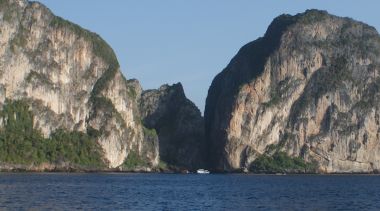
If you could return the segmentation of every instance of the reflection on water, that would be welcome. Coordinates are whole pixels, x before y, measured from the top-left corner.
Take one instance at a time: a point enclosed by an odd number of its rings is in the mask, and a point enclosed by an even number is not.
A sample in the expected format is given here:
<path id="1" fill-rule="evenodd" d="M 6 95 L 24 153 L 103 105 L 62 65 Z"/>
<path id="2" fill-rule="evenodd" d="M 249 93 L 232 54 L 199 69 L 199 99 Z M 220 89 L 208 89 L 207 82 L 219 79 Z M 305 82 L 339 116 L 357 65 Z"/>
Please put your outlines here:
<path id="1" fill-rule="evenodd" d="M 0 177 L 0 209 L 63 210 L 83 209 L 90 210 L 98 209 L 113 210 L 255 210 L 259 209 L 266 210 L 329 210 L 333 209 L 352 210 L 380 210 L 380 177 L 364 175 L 327 176 L 305 175 L 286 176 L 256 175 L 187 175 L 165 174 L 27 174 L 14 174 L 2 173 Z"/>

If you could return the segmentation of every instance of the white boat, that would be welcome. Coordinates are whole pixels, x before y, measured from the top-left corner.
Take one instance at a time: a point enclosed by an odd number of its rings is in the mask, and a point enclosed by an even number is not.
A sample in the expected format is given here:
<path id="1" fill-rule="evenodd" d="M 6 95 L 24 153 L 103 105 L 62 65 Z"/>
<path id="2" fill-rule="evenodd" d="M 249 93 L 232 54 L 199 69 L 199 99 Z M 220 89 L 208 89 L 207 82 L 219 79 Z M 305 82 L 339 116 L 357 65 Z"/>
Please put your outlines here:
<path id="1" fill-rule="evenodd" d="M 197 172 L 199 174 L 209 174 L 210 172 L 208 170 L 202 169 L 198 169 Z"/>

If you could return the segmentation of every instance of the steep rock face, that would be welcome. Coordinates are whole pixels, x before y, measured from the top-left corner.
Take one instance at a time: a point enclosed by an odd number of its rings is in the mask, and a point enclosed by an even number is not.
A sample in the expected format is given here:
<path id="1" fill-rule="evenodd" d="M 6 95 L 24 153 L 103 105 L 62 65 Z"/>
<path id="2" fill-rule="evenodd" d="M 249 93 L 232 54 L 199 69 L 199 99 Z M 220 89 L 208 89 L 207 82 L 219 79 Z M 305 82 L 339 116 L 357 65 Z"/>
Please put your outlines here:
<path id="1" fill-rule="evenodd" d="M 216 169 L 227 171 L 242 168 L 248 168 L 256 158 L 274 146 L 294 157 L 301 157 L 307 161 L 318 163 L 319 170 L 325 172 L 371 172 L 380 170 L 379 106 L 380 82 L 379 74 L 380 66 L 380 37 L 374 28 L 348 18 L 340 18 L 323 11 L 311 10 L 294 16 L 281 15 L 272 22 L 264 36 L 242 47 L 226 68 L 215 77 L 209 90 L 205 110 L 206 137 L 209 142 L 209 158 Z"/>
<path id="2" fill-rule="evenodd" d="M 28 99 L 35 117 L 35 126 L 41 130 L 45 136 L 60 128 L 71 130 L 96 132 L 98 141 L 104 150 L 105 158 L 111 168 L 121 165 L 132 149 L 147 157 L 153 166 L 158 163 L 158 149 L 154 149 L 157 143 L 145 143 L 143 129 L 139 120 L 136 92 L 135 87 L 129 85 L 120 71 L 118 62 L 113 51 L 98 35 L 83 29 L 76 25 L 53 15 L 48 9 L 39 3 L 22 0 L 0 0 L 0 91 L 1 95 L 0 103 L 4 102 L 6 98 L 13 99 Z M 144 147 L 154 150 L 147 152 Z"/>
<path id="3" fill-rule="evenodd" d="M 156 131 L 159 138 L 159 144 L 160 158 L 168 164 L 189 169 L 195 169 L 204 166 L 204 154 L 205 150 L 204 131 L 204 124 L 203 119 L 199 110 L 191 101 L 186 98 L 182 85 L 179 83 L 171 86 L 165 84 L 156 90 L 147 90 L 142 93 L 140 101 L 140 109 L 144 125 L 148 128 L 153 129 Z"/>

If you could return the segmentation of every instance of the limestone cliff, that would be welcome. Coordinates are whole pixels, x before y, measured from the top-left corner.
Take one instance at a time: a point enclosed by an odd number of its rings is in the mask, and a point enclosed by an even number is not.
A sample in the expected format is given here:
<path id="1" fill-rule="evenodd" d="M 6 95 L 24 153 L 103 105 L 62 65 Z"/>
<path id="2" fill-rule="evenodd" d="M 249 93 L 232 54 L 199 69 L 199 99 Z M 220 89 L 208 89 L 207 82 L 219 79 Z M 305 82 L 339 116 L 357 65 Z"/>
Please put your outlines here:
<path id="1" fill-rule="evenodd" d="M 215 169 L 229 171 L 242 168 L 251 168 L 252 162 L 271 148 L 275 148 L 294 157 L 300 157 L 309 162 L 316 162 L 320 172 L 371 172 L 380 170 L 380 109 L 379 105 L 380 95 L 380 36 L 374 28 L 363 23 L 347 18 L 336 17 L 324 11 L 309 10 L 304 13 L 293 16 L 281 15 L 270 24 L 264 36 L 242 47 L 226 68 L 215 77 L 209 90 L 205 110 L 206 137 L 209 145 L 209 157 Z"/>
<path id="2" fill-rule="evenodd" d="M 170 86 L 165 84 L 156 90 L 147 90 L 142 93 L 140 101 L 140 107 L 143 123 L 147 128 L 154 129 L 157 133 L 159 140 L 159 152 L 161 160 L 169 164 L 180 168 L 195 169 L 203 167 L 205 166 L 204 159 L 205 148 L 204 133 L 204 124 L 203 119 L 199 110 L 191 101 L 186 98 L 182 85 L 178 83 Z"/>
<path id="3" fill-rule="evenodd" d="M 111 168 L 120 166 L 128 156 L 129 151 L 136 152 L 153 166 L 159 164 L 157 139 L 144 138 L 144 133 L 139 114 L 139 109 L 137 104 L 139 88 L 132 83 L 128 83 L 120 71 L 119 64 L 113 51 L 99 36 L 61 18 L 53 15 L 49 9 L 37 2 L 29 2 L 25 0 L 0 0 L 0 104 L 7 99 L 27 99 L 35 116 L 34 126 L 41 130 L 46 137 L 59 128 L 63 128 L 70 131 L 97 132 L 97 141 L 103 149 L 106 161 Z"/>

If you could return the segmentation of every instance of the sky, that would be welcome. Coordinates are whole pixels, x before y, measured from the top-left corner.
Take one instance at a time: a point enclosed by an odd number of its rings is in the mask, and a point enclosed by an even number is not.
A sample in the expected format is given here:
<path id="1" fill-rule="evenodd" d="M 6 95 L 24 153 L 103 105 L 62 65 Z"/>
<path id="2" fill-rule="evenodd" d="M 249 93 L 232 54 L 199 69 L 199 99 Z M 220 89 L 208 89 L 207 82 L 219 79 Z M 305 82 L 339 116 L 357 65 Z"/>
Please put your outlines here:
<path id="1" fill-rule="evenodd" d="M 203 113 L 208 90 L 214 77 L 225 68 L 232 58 L 243 45 L 263 35 L 271 21 L 280 14 L 296 14 L 312 8 L 326 10 L 330 13 L 335 15 L 353 18 L 373 26 L 379 31 L 380 27 L 380 1 L 376 0 L 359 1 L 355 0 L 314 0 L 267 0 L 263 1 L 247 0 L 152 0 L 43 0 L 38 0 L 52 10 L 54 14 L 62 17 L 100 35 L 114 50 L 118 58 L 123 73 L 127 79 L 135 78 L 139 80 L 144 89 L 155 89 L 164 84 L 182 83 L 186 96 L 196 104 Z"/>

